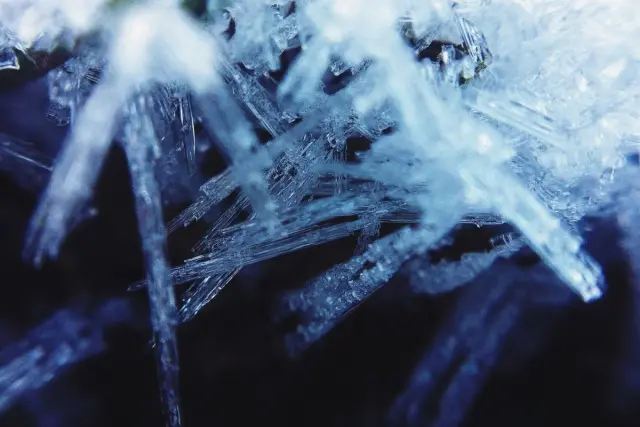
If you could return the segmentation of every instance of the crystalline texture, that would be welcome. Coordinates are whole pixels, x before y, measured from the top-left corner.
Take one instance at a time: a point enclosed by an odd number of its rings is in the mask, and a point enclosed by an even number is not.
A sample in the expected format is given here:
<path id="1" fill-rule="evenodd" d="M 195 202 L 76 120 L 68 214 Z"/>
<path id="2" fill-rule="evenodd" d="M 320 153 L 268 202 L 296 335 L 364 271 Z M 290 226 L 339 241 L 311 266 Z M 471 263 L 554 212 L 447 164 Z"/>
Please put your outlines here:
<path id="1" fill-rule="evenodd" d="M 0 15 L 2 19 L 2 29 L 14 34 L 18 40 L 29 46 L 39 41 L 43 34 L 52 39 L 59 37 L 65 32 L 69 32 L 75 36 L 80 35 L 88 31 L 95 25 L 108 1 L 104 0 L 86 0 L 81 7 L 73 0 L 50 1 L 46 0 L 1 0 L 0 5 Z"/>
<path id="2" fill-rule="evenodd" d="M 155 176 L 155 167 L 156 153 L 158 143 L 151 123 L 145 113 L 147 101 L 143 96 L 137 96 L 129 105 L 126 112 L 124 131 L 124 147 L 129 162 L 138 220 L 138 224 L 149 282 L 147 289 L 151 306 L 151 321 L 153 328 L 161 394 L 163 398 L 169 427 L 177 427 L 181 425 L 180 417 L 178 371 L 178 354 L 175 327 L 177 320 L 177 311 L 170 274 L 165 252 L 166 239 L 162 213 L 161 195 Z"/>
<path id="3" fill-rule="evenodd" d="M 631 0 L 594 1 L 428 0 L 390 0 L 208 1 L 203 23 L 188 15 L 178 0 L 131 2 L 86 1 L 0 0 L 0 72 L 18 72 L 17 52 L 37 66 L 53 49 L 66 48 L 74 58 L 49 74 L 51 105 L 49 117 L 58 125 L 72 125 L 29 230 L 26 252 L 37 262 L 56 254 L 65 236 L 84 214 L 103 160 L 113 138 L 122 140 L 129 160 L 147 272 L 145 285 L 150 297 L 163 394 L 171 426 L 179 424 L 174 324 L 191 319 L 246 266 L 360 232 L 356 256 L 330 269 L 287 298 L 289 309 L 301 311 L 305 322 L 290 339 L 294 351 L 313 343 L 408 263 L 406 270 L 418 292 L 444 293 L 472 281 L 492 282 L 487 269 L 517 249 L 508 243 L 487 253 L 464 254 L 460 261 L 431 265 L 424 253 L 459 222 L 481 225 L 509 223 L 561 280 L 585 301 L 595 301 L 603 292 L 601 268 L 583 251 L 575 223 L 607 201 L 627 157 L 637 156 L 640 131 L 637 103 L 639 96 L 637 28 L 630 18 L 638 6 Z M 507 300 L 521 298 L 511 283 L 499 276 L 495 289 L 481 288 L 462 301 L 456 313 L 464 325 L 448 327 L 439 341 L 444 351 L 428 357 L 427 367 L 437 376 L 452 366 L 447 348 L 462 358 L 461 367 L 441 400 L 442 417 L 433 420 L 436 425 L 458 425 L 482 382 L 470 380 L 487 376 L 501 341 L 517 318 Z M 196 201 L 168 224 L 169 232 L 206 218 L 224 200 L 230 201 L 194 248 L 194 257 L 170 270 L 164 252 L 161 193 L 180 151 L 191 178 L 198 177 L 196 124 L 200 123 L 229 165 L 225 171 L 202 184 Z M 49 165 L 25 144 L 9 141 L 0 146 L 0 167 L 14 175 L 19 169 L 45 172 Z M 627 249 L 636 256 L 632 238 L 633 208 L 619 202 L 621 224 L 628 232 Z M 15 360 L 17 372 L 28 367 L 43 355 L 34 350 Z M 172 285 L 193 281 L 177 311 Z M 402 231 L 377 239 L 381 223 L 404 223 Z M 353 154 L 352 139 L 366 139 L 370 147 Z M 262 145 L 254 131 L 258 125 L 272 140 Z M 474 336 L 479 324 L 493 332 L 482 339 Z M 296 51 L 293 64 L 281 70 L 280 55 L 288 62 Z M 416 380 L 416 387 L 431 390 L 430 381 Z"/>
<path id="4" fill-rule="evenodd" d="M 102 330 L 110 324 L 129 321 L 129 309 L 125 301 L 113 300 L 108 302 L 92 316 L 84 316 L 71 309 L 60 310 L 49 319 L 29 332 L 27 336 L 21 340 L 4 347 L 0 352 L 0 414 L 16 402 L 24 393 L 38 389 L 50 382 L 62 371 L 72 365 L 98 354 L 104 350 Z"/>
<path id="5" fill-rule="evenodd" d="M 453 216 L 448 223 L 442 218 L 435 217 L 430 220 L 424 221 L 420 228 L 406 228 L 392 235 L 380 239 L 370 245 L 362 255 L 354 257 L 345 263 L 335 266 L 326 273 L 309 283 L 304 290 L 295 296 L 288 299 L 289 310 L 302 311 L 307 323 L 299 326 L 296 334 L 289 337 L 288 344 L 291 352 L 296 353 L 304 349 L 325 334 L 350 310 L 359 304 L 390 279 L 411 256 L 423 254 L 428 248 L 436 243 L 449 229 L 456 220 Z"/>
<path id="6" fill-rule="evenodd" d="M 100 164 L 111 142 L 123 93 L 109 84 L 103 84 L 96 88 L 81 113 L 70 137 L 66 142 L 62 152 L 57 161 L 50 183 L 34 216 L 28 235 L 26 248 L 28 255 L 40 264 L 45 256 L 56 256 L 62 240 L 68 231 L 69 225 L 77 215 L 79 210 L 91 195 L 93 186 L 100 170 Z M 94 129 L 102 129 L 97 135 Z"/>
<path id="7" fill-rule="evenodd" d="M 179 312 L 180 321 L 185 322 L 193 319 L 204 306 L 213 300 L 224 287 L 236 276 L 240 269 L 238 268 L 233 271 L 207 277 L 198 282 L 194 283 L 185 293 L 182 299 L 183 304 Z"/>
<path id="8" fill-rule="evenodd" d="M 500 258 L 507 258 L 514 253 L 521 247 L 521 242 L 502 245 L 486 253 L 470 253 L 463 255 L 459 261 L 451 262 L 444 261 L 434 265 L 425 265 L 425 260 L 421 259 L 415 260 L 407 266 L 407 270 L 410 275 L 410 283 L 415 291 L 421 293 L 434 294 L 441 293 L 453 290 L 466 283 L 470 283 L 475 277 L 491 266 L 493 262 Z"/>
<path id="9" fill-rule="evenodd" d="M 53 160 L 47 156 L 35 149 L 32 144 L 17 140 L 6 135 L 0 134 L 0 170 L 10 174 L 13 178 L 25 188 L 36 192 L 41 190 L 46 184 L 46 182 L 51 173 Z"/>
<path id="10" fill-rule="evenodd" d="M 0 46 L 0 71 L 5 70 L 19 70 L 20 66 L 15 51 L 10 47 L 4 47 Z"/>

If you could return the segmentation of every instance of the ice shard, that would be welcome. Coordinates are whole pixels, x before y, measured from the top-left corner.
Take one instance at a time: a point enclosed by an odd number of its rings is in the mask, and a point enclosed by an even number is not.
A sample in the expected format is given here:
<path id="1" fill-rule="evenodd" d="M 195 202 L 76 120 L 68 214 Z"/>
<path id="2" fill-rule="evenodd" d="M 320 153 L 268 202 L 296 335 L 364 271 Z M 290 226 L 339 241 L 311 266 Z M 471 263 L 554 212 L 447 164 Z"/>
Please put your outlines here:
<path id="1" fill-rule="evenodd" d="M 355 256 L 345 263 L 337 265 L 319 277 L 307 284 L 303 290 L 287 297 L 287 310 L 300 312 L 305 322 L 298 327 L 296 332 L 288 337 L 287 344 L 290 352 L 295 354 L 305 349 L 319 339 L 341 320 L 345 314 L 361 303 L 395 275 L 402 265 L 413 256 L 423 255 L 425 251 L 438 242 L 450 228 L 451 224 L 435 218 L 433 222 L 427 222 L 418 228 L 406 228 L 376 241 L 369 246 L 362 255 Z M 455 223 L 455 217 L 451 220 Z"/>
<path id="2" fill-rule="evenodd" d="M 518 286 L 516 268 L 499 268 L 500 273 L 497 277 L 486 272 L 471 284 L 459 301 L 430 348 L 415 369 L 408 387 L 397 399 L 392 408 L 391 415 L 393 422 L 405 425 L 415 425 L 426 422 L 442 427 L 453 427 L 461 425 L 499 356 L 502 345 L 523 311 L 523 295 L 527 292 L 537 292 L 531 289 L 526 290 Z M 436 403 L 436 410 L 430 411 L 426 399 L 433 399 Z"/>
<path id="3" fill-rule="evenodd" d="M 130 308 L 124 300 L 110 300 L 94 313 L 88 315 L 81 310 L 70 308 L 60 310 L 44 322 L 30 331 L 22 340 L 4 346 L 0 352 L 0 414 L 12 406 L 23 394 L 40 389 L 53 380 L 67 368 L 99 354 L 106 349 L 103 334 L 104 328 L 117 323 L 128 323 L 131 318 Z"/>
<path id="4" fill-rule="evenodd" d="M 149 101 L 141 93 L 131 101 L 125 110 L 125 121 L 123 142 L 130 168 L 140 236 L 149 284 L 147 288 L 151 310 L 151 321 L 154 333 L 154 340 L 161 393 L 169 427 L 179 427 L 181 423 L 178 371 L 179 373 L 176 327 L 178 315 L 169 267 L 166 255 L 166 234 L 162 212 L 161 194 L 155 176 L 155 170 L 158 148 L 158 141 L 147 111 Z"/>
<path id="5" fill-rule="evenodd" d="M 521 244 L 529 246 L 569 288 L 586 301 L 596 301 L 604 292 L 602 269 L 583 248 L 578 223 L 630 188 L 622 171 L 638 153 L 640 81 L 635 71 L 640 55 L 637 26 L 629 18 L 637 7 L 633 1 L 587 2 L 486 0 L 280 0 L 183 2 L 176 0 L 139 2 L 92 0 L 81 6 L 70 0 L 0 0 L 0 74 L 32 66 L 49 72 L 50 120 L 71 130 L 59 157 L 51 164 L 28 145 L 14 140 L 0 141 L 0 168 L 27 184 L 42 185 L 52 171 L 27 235 L 26 255 L 38 263 L 56 254 L 70 228 L 84 217 L 103 160 L 113 139 L 123 143 L 129 163 L 148 278 L 132 287 L 148 290 L 163 393 L 170 425 L 179 425 L 175 324 L 193 319 L 244 267 L 359 233 L 355 256 L 313 279 L 305 288 L 289 296 L 290 310 L 300 310 L 305 323 L 289 338 L 295 351 L 313 343 L 398 272 L 407 272 L 416 292 L 431 294 L 452 291 L 475 281 L 489 282 L 492 266 L 513 254 Z M 495 361 L 501 341 L 518 317 L 510 303 L 522 295 L 499 277 L 496 289 L 474 293 L 474 302 L 463 298 L 456 315 L 494 331 L 454 349 L 461 359 L 429 362 L 434 371 L 461 364 L 440 404 L 443 412 L 436 425 L 456 425 L 462 421 L 452 407 L 468 408 L 482 383 Z M 508 223 L 516 229 L 518 240 L 487 252 L 462 254 L 460 260 L 434 264 L 423 254 L 460 222 L 480 226 Z M 197 221 L 208 227 L 183 264 L 170 268 L 165 255 L 165 234 Z M 164 186 L 187 178 L 201 189 L 194 201 L 165 227 L 161 219 Z M 632 190 L 627 201 L 615 204 L 630 256 L 636 257 L 633 226 L 635 194 Z M 199 153 L 212 143 L 218 148 L 228 168 L 214 177 L 201 175 Z M 175 284 L 191 282 L 178 312 L 173 292 Z M 465 328 L 451 326 L 439 342 L 446 351 L 451 333 L 469 336 Z M 378 237 L 384 223 L 402 224 L 402 231 Z M 16 366 L 27 366 L 39 353 L 26 353 Z M 187 174 L 170 171 L 180 156 Z M 55 53 L 62 49 L 65 64 L 59 68 Z M 418 381 L 416 387 L 430 390 L 430 381 Z M 503 323 L 486 312 L 505 314 Z"/>
<path id="6" fill-rule="evenodd" d="M 45 257 L 55 257 L 64 238 L 69 230 L 69 226 L 89 199 L 101 168 L 100 167 L 115 131 L 116 122 L 123 95 L 122 91 L 106 83 L 98 86 L 88 100 L 83 110 L 79 115 L 78 120 L 57 161 L 48 187 L 45 191 L 33 219 L 28 233 L 25 254 L 39 264 L 43 262 Z M 97 136 L 94 129 L 101 129 Z"/>

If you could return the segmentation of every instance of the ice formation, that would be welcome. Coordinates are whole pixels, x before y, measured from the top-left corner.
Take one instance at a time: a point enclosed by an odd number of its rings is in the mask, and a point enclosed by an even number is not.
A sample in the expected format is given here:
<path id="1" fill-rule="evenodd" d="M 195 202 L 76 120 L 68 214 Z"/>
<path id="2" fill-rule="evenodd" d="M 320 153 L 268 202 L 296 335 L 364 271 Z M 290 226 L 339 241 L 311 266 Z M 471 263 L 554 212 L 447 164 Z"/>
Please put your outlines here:
<path id="1" fill-rule="evenodd" d="M 477 301 L 491 302 L 516 286 L 508 276 L 495 285 L 481 274 L 493 263 L 528 245 L 567 286 L 586 302 L 600 298 L 605 288 L 601 269 L 582 248 L 576 225 L 580 219 L 609 202 L 618 171 L 637 150 L 638 47 L 633 42 L 639 32 L 630 18 L 638 8 L 633 0 L 598 1 L 524 0 L 332 0 L 138 1 L 0 0 L 0 73 L 19 82 L 21 73 L 47 74 L 51 99 L 50 118 L 60 125 L 72 126 L 60 156 L 53 163 L 18 141 L 0 137 L 0 167 L 39 189 L 48 180 L 27 236 L 26 255 L 38 264 L 55 255 L 72 226 L 85 217 L 100 168 L 110 144 L 122 144 L 128 160 L 148 278 L 131 288 L 148 290 L 161 388 L 169 426 L 180 426 L 176 332 L 177 323 L 194 318 L 245 266 L 358 233 L 361 243 L 354 256 L 284 297 L 277 317 L 300 311 L 304 323 L 287 339 L 294 354 L 318 340 L 349 312 L 399 272 L 406 272 L 416 292 L 434 294 L 454 290 L 480 275 L 491 291 L 480 291 L 459 304 L 463 312 L 482 310 Z M 214 142 L 229 168 L 203 183 L 195 202 L 165 226 L 161 212 L 168 179 L 182 179 L 167 169 L 167 159 L 180 159 L 188 173 L 196 173 L 199 148 Z M 518 230 L 490 252 L 467 254 L 458 261 L 430 262 L 428 254 L 460 223 L 487 225 L 507 222 Z M 194 257 L 172 268 L 165 255 L 166 234 L 197 221 L 209 221 L 209 231 L 194 248 Z M 495 343 L 465 343 L 471 365 L 478 356 L 487 370 L 516 313 L 507 305 L 503 322 L 486 326 L 495 329 Z M 461 398 L 462 376 L 442 399 L 443 408 L 462 398 L 466 406 L 475 396 L 471 389 Z M 448 368 L 442 354 L 423 363 L 436 373 Z M 401 229 L 379 238 L 380 225 L 405 224 Z M 370 141 L 370 149 L 354 152 L 352 144 L 357 138 Z M 173 285 L 192 283 L 177 304 Z M 210 211 L 226 199 L 230 206 L 213 220 Z M 461 324 L 448 327 L 463 338 L 474 335 Z M 413 385 L 426 394 L 429 386 L 417 376 Z M 264 129 L 270 138 L 263 144 L 253 129 Z M 0 368 L 11 375 L 20 375 L 11 363 Z M 440 420 L 438 425 L 457 425 L 458 418 Z M 37 345 L 20 357 L 37 357 Z M 61 66 L 51 59 L 62 51 Z"/>
<path id="2" fill-rule="evenodd" d="M 96 312 L 88 315 L 78 307 L 63 309 L 29 332 L 26 337 L 19 341 L 8 345 L 4 342 L 0 357 L 0 413 L 4 412 L 23 394 L 43 387 L 64 369 L 98 354 L 104 350 L 103 329 L 120 322 L 127 322 L 130 317 L 130 308 L 125 300 L 109 300 Z"/>
<path id="3" fill-rule="evenodd" d="M 46 184 L 48 178 L 52 170 L 53 160 L 44 154 L 35 149 L 32 145 L 6 135 L 0 135 L 0 170 L 10 174 L 15 177 L 24 188 L 34 191 L 40 191 Z"/>

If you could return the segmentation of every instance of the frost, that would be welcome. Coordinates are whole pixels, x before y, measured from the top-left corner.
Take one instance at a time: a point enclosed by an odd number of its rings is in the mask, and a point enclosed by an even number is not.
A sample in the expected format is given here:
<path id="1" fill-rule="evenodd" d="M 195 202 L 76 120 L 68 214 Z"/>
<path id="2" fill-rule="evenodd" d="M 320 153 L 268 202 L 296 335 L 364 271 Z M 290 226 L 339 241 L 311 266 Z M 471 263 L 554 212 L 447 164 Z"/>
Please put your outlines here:
<path id="1" fill-rule="evenodd" d="M 417 229 L 406 228 L 390 236 L 382 238 L 371 244 L 363 254 L 333 268 L 307 285 L 303 291 L 287 298 L 287 309 L 302 312 L 306 323 L 299 326 L 296 333 L 288 338 L 288 347 L 291 352 L 296 353 L 304 349 L 325 334 L 349 311 L 362 302 L 394 275 L 405 261 L 414 255 L 419 255 L 441 238 L 448 229 L 445 222 L 436 220 Z"/>
<path id="2" fill-rule="evenodd" d="M 105 0 L 86 0 L 80 8 L 74 0 L 53 1 L 43 0 L 3 0 L 0 4 L 0 16 L 2 16 L 2 23 L 0 27 L 26 46 L 31 46 L 35 44 L 43 44 L 48 47 L 46 43 L 57 39 L 62 36 L 74 38 L 87 32 L 94 27 L 109 2 Z"/>
<path id="3" fill-rule="evenodd" d="M 103 330 L 113 324 L 129 321 L 129 308 L 126 302 L 119 300 L 111 300 L 104 304 L 97 312 L 87 316 L 77 309 L 64 309 L 57 312 L 49 319 L 29 332 L 26 337 L 19 341 L 3 347 L 0 353 L 0 412 L 3 412 L 16 402 L 26 392 L 37 390 L 53 380 L 65 369 L 86 359 L 99 354 L 106 348 L 103 339 Z"/>
<path id="4" fill-rule="evenodd" d="M 33 145 L 26 142 L 17 140 L 8 136 L 0 134 L 0 170 L 6 172 L 25 188 L 32 191 L 41 191 L 46 184 L 48 178 L 52 170 L 53 159 L 38 151 Z"/>
<path id="5" fill-rule="evenodd" d="M 487 253 L 465 253 L 459 261 L 451 262 L 444 261 L 434 265 L 425 264 L 424 260 L 414 260 L 407 267 L 410 276 L 410 283 L 416 292 L 430 294 L 434 294 L 451 291 L 467 283 L 472 282 L 475 277 L 491 266 L 498 258 L 507 258 L 521 248 L 521 242 L 511 242 L 511 243 L 500 246 Z"/>
<path id="6" fill-rule="evenodd" d="M 42 157 L 28 144 L 6 138 L 0 141 L 0 168 L 38 191 L 49 178 L 28 232 L 25 254 L 38 264 L 55 255 L 72 227 L 85 218 L 103 160 L 115 140 L 123 146 L 129 162 L 147 277 L 130 288 L 148 290 L 163 398 L 170 426 L 180 426 L 176 332 L 177 323 L 191 320 L 228 285 L 243 267 L 357 234 L 358 242 L 354 255 L 284 297 L 279 317 L 298 312 L 304 322 L 286 339 L 293 354 L 313 344 L 396 274 L 407 276 L 415 292 L 432 295 L 460 289 L 466 284 L 491 283 L 490 270 L 524 246 L 530 247 L 559 279 L 585 302 L 595 301 L 604 291 L 603 272 L 583 248 L 577 224 L 627 188 L 619 179 L 628 159 L 638 153 L 638 49 L 633 1 L 485 0 L 390 0 L 208 1 L 203 16 L 179 1 L 91 1 L 81 6 L 71 1 L 0 1 L 0 72 L 12 77 L 31 69 L 47 75 L 51 103 L 47 117 L 59 126 L 70 126 L 69 136 L 54 163 Z M 464 358 L 463 366 L 441 401 L 443 417 L 436 425 L 458 425 L 456 401 L 464 414 L 482 381 L 469 385 L 470 371 L 487 376 L 503 337 L 517 321 L 519 306 L 498 301 L 522 298 L 510 275 L 491 289 L 477 285 L 473 299 L 464 297 L 439 344 Z M 516 232 L 488 252 L 466 253 L 458 260 L 432 262 L 428 254 L 460 223 L 484 226 L 508 223 Z M 183 265 L 170 266 L 165 255 L 166 234 L 200 221 L 209 227 Z M 191 204 L 165 226 L 162 209 L 172 186 L 196 182 L 200 189 Z M 200 154 L 214 144 L 227 168 L 213 177 L 200 175 Z M 444 373 L 455 356 L 442 351 L 424 363 L 435 374 Z M 468 339 L 479 324 L 494 331 L 485 342 L 451 343 L 453 334 Z M 635 216 L 632 206 L 619 202 L 620 223 L 629 230 Z M 176 303 L 174 284 L 191 283 Z M 390 235 L 383 232 L 385 223 L 402 226 Z M 419 379 L 415 385 L 425 393 L 431 383 Z M 495 304 L 504 321 L 487 314 Z M 629 236 L 627 246 L 633 257 L 637 252 Z M 62 49 L 63 66 L 52 59 Z M 367 148 L 354 148 L 355 142 L 365 140 Z"/>
<path id="7" fill-rule="evenodd" d="M 175 328 L 177 321 L 177 310 L 165 250 L 166 240 L 162 212 L 161 193 L 155 177 L 155 164 L 158 142 L 151 122 L 145 111 L 148 107 L 148 99 L 138 94 L 125 109 L 125 119 L 123 143 L 130 167 L 139 229 L 149 282 L 148 291 L 152 315 L 151 322 L 153 327 L 161 393 L 164 403 L 169 426 L 180 426 L 180 411 L 178 389 L 178 355 Z"/>

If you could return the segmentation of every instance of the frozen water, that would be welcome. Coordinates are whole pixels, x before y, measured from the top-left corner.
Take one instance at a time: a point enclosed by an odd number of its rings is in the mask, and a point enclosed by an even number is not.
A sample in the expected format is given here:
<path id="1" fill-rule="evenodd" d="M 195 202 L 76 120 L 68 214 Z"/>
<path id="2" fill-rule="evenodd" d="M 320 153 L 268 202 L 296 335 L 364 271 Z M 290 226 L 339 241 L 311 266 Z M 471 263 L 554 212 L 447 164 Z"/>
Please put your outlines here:
<path id="1" fill-rule="evenodd" d="M 110 300 L 94 313 L 87 315 L 76 309 L 64 309 L 57 312 L 50 318 L 29 332 L 22 340 L 3 347 L 0 353 L 0 413 L 5 411 L 26 393 L 40 388 L 54 379 L 66 368 L 98 354 L 104 350 L 103 331 L 109 325 L 130 322 L 130 308 L 124 300 Z"/>
<path id="2" fill-rule="evenodd" d="M 360 237 L 354 256 L 284 297 L 284 312 L 301 312 L 304 323 L 287 339 L 294 354 L 321 338 L 350 311 L 401 271 L 407 272 L 415 292 L 431 294 L 449 292 L 475 280 L 488 281 L 486 269 L 526 245 L 584 302 L 596 301 L 605 291 L 602 270 L 583 248 L 577 222 L 611 202 L 611 194 L 628 188 L 619 172 L 638 149 L 638 49 L 634 1 L 488 0 L 305 0 L 207 1 L 205 15 L 196 18 L 181 1 L 88 1 L 0 0 L 0 72 L 23 72 L 22 63 L 49 72 L 50 120 L 71 130 L 55 163 L 32 151 L 27 143 L 0 140 L 0 166 L 37 190 L 49 179 L 28 233 L 25 255 L 39 264 L 56 255 L 70 228 L 84 218 L 104 159 L 114 139 L 122 143 L 128 157 L 147 278 L 131 288 L 147 288 L 162 390 L 169 425 L 180 426 L 176 329 L 178 322 L 190 320 L 248 265 L 356 234 Z M 484 225 L 508 223 L 517 230 L 518 238 L 487 253 L 465 254 L 460 260 L 432 263 L 427 254 L 459 223 Z M 504 305 L 504 322 L 481 320 L 496 332 L 487 343 L 476 343 L 440 404 L 446 414 L 455 402 L 466 408 L 476 395 L 468 376 L 481 364 L 487 376 L 502 338 L 516 321 L 518 308 Z M 199 178 L 199 148 L 213 142 L 226 162 L 226 170 L 203 181 L 193 203 L 165 226 L 161 208 L 167 186 Z M 170 266 L 165 255 L 166 235 L 200 220 L 209 227 L 183 265 Z M 489 305 L 513 291 L 513 280 L 507 279 L 493 290 L 479 287 L 475 297 Z M 632 237 L 635 192 L 631 204 L 619 203 L 621 223 Z M 58 49 L 72 57 L 60 68 L 49 60 Z M 405 224 L 401 230 L 379 238 L 384 223 Z M 462 301 L 458 319 L 484 307 Z M 177 305 L 173 285 L 193 282 Z M 353 151 L 352 141 L 366 138 L 371 147 Z M 448 368 L 446 361 L 427 363 L 436 373 Z M 457 425 L 461 419 L 444 417 L 436 425 Z M 626 244 L 635 261 L 637 253 L 631 236 Z M 39 354 L 26 353 L 20 367 Z M 265 130 L 264 144 L 255 132 Z"/>
<path id="3" fill-rule="evenodd" d="M 123 143 L 130 167 L 139 229 L 149 284 L 147 288 L 151 307 L 152 316 L 151 321 L 153 328 L 161 394 L 164 401 L 168 426 L 175 427 L 181 425 L 179 400 L 177 340 L 175 330 L 177 319 L 177 309 L 170 276 L 169 267 L 165 252 L 166 236 L 162 213 L 161 193 L 155 175 L 158 143 L 156 135 L 146 110 L 150 107 L 148 98 L 138 93 L 124 110 Z"/>

